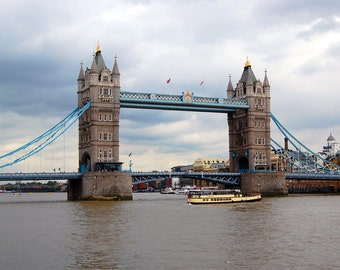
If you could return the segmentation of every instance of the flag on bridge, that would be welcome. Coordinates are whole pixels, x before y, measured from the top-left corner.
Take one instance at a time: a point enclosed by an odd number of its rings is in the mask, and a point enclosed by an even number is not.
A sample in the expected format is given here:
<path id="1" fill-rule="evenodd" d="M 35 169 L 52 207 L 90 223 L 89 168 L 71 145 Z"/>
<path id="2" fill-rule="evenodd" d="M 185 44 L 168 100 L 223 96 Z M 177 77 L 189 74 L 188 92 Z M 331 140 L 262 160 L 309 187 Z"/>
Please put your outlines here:
<path id="1" fill-rule="evenodd" d="M 132 154 L 133 153 L 129 153 L 129 158 Z"/>
<path id="2" fill-rule="evenodd" d="M 202 81 L 200 82 L 200 86 L 201 86 L 206 82 Z"/>
<path id="3" fill-rule="evenodd" d="M 171 79 L 170 77 L 166 82 L 168 85 L 170 83 Z"/>

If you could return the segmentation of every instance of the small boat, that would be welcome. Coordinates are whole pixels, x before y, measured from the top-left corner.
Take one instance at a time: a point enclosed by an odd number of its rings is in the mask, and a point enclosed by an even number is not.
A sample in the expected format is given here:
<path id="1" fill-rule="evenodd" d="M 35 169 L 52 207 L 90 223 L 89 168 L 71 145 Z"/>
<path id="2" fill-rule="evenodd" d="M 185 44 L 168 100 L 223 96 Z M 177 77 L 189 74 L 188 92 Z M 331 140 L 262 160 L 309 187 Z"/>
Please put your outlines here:
<path id="1" fill-rule="evenodd" d="M 224 190 L 191 190 L 188 195 L 187 202 L 191 204 L 217 204 L 226 203 L 245 202 L 249 202 L 258 201 L 262 199 L 261 194 L 244 194 L 238 189 L 228 189 Z"/>
<path id="2" fill-rule="evenodd" d="M 167 188 L 161 190 L 160 193 L 163 194 L 175 194 L 175 192 L 171 187 L 167 187 Z"/>
<path id="3" fill-rule="evenodd" d="M 174 190 L 176 195 L 188 195 L 188 194 L 190 190 L 196 190 L 198 189 L 194 186 L 187 186 L 177 189 Z"/>

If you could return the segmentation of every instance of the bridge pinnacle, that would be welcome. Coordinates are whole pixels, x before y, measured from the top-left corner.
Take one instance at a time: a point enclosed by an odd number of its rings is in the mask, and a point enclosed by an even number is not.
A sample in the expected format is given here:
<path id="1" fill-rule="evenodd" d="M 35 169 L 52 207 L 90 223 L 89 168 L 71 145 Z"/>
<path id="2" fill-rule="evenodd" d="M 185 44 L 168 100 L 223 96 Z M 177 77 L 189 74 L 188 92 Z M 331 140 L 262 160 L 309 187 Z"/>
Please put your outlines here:
<path id="1" fill-rule="evenodd" d="M 100 45 L 98 40 L 97 42 L 96 51 L 96 53 L 101 51 Z"/>
<path id="2" fill-rule="evenodd" d="M 248 57 L 247 55 L 247 59 L 245 63 L 245 67 L 247 67 L 251 66 L 251 64 L 248 58 Z"/>

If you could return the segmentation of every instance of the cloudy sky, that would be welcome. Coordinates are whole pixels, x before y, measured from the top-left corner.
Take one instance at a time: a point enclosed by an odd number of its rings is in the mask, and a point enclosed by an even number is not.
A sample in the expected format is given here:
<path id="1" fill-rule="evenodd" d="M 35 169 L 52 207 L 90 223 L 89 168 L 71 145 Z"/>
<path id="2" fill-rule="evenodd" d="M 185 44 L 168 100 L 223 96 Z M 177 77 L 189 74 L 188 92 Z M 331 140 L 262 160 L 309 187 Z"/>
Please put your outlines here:
<path id="1" fill-rule="evenodd" d="M 77 78 L 82 60 L 85 68 L 91 66 L 93 53 L 99 40 L 106 65 L 112 70 L 114 55 L 118 57 L 122 91 L 178 94 L 189 89 L 198 96 L 226 97 L 226 90 L 230 73 L 234 87 L 241 76 L 247 55 L 256 77 L 263 81 L 264 71 L 268 71 L 269 82 L 271 86 L 272 112 L 286 128 L 314 151 L 321 151 L 330 132 L 340 141 L 340 94 L 340 2 L 336 0 L 283 0 L 263 1 L 249 0 L 229 1 L 225 0 L 121 1 L 110 0 L 86 1 L 0 0 L 0 14 L 2 21 L 0 28 L 0 154 L 4 154 L 26 143 L 52 127 L 77 106 Z M 128 169 L 130 151 L 134 171 L 168 170 L 173 166 L 193 163 L 198 157 L 219 157 L 228 158 L 228 129 L 225 115 L 221 114 L 122 109 L 120 121 L 120 158 L 124 163 L 124 169 Z M 77 135 L 77 124 L 55 143 L 35 158 L 13 168 L 0 171 L 50 171 L 54 168 L 75 172 L 78 168 Z M 284 140 L 272 125 L 272 137 L 279 141 Z M 165 82 L 170 76 L 172 81 L 169 85 Z"/>

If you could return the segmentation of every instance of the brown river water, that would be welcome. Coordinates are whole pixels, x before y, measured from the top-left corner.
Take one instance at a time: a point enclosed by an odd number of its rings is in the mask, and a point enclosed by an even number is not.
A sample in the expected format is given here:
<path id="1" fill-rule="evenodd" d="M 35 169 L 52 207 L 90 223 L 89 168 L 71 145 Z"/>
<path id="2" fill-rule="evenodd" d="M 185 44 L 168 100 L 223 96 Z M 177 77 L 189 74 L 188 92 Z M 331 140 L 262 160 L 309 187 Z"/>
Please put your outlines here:
<path id="1" fill-rule="evenodd" d="M 65 193 L 43 193 L 23 194 L 18 197 L 2 193 L 0 197 L 0 266 L 0 270 L 29 269 L 40 270 L 66 269 L 226 269 L 340 269 L 340 196 L 314 195 L 291 195 L 287 197 L 265 198 L 260 202 L 237 204 L 215 205 L 188 205 L 184 195 L 179 195 L 152 193 L 134 193 L 134 201 L 110 202 L 67 202 Z"/>

